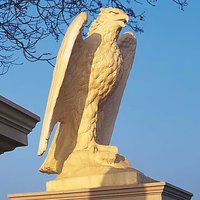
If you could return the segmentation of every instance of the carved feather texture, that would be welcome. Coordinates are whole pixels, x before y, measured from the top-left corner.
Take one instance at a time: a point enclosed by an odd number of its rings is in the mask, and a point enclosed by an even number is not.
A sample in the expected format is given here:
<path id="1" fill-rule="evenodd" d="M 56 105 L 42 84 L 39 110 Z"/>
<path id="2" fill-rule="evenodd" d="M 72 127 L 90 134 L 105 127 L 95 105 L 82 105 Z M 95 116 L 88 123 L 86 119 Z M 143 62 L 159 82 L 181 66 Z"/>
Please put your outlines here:
<path id="1" fill-rule="evenodd" d="M 42 155 L 46 149 L 47 147 L 49 137 L 52 130 L 56 122 L 58 121 L 57 116 L 55 113 L 56 109 L 55 108 L 59 104 L 57 100 L 60 92 L 60 87 L 62 86 L 68 64 L 70 57 L 75 41 L 77 41 L 77 43 L 81 43 L 82 33 L 82 29 L 85 24 L 87 21 L 87 13 L 81 13 L 74 21 L 69 27 L 64 38 L 59 51 L 57 59 L 56 66 L 54 71 L 52 83 L 49 94 L 46 110 L 45 114 L 39 146 L 38 155 Z"/>
<path id="2" fill-rule="evenodd" d="M 124 12 L 118 9 L 102 9 L 98 17 L 91 26 L 88 36 L 85 40 L 82 40 L 82 29 L 87 19 L 86 13 L 81 13 L 69 27 L 60 48 L 54 73 L 45 115 L 38 154 L 42 155 L 46 149 L 50 134 L 55 124 L 58 122 L 57 130 L 46 159 L 40 170 L 47 173 L 61 173 L 63 167 L 66 160 L 73 151 L 78 150 L 87 149 L 93 144 L 97 143 L 102 145 L 109 143 L 122 96 L 134 56 L 136 41 L 134 36 L 130 33 L 126 33 L 117 40 L 120 31 L 128 17 Z"/>

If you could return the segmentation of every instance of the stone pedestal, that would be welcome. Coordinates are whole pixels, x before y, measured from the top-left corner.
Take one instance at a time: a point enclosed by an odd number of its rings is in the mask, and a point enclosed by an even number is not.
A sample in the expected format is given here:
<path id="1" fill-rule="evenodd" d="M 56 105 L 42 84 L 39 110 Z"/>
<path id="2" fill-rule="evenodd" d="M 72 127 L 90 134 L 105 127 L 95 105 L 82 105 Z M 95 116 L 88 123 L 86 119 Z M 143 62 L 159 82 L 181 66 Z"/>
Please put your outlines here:
<path id="1" fill-rule="evenodd" d="M 99 173 L 94 175 L 92 172 L 92 168 L 89 168 L 89 173 L 86 172 L 84 176 L 73 177 L 69 178 L 57 178 L 54 180 L 50 181 L 46 183 L 46 191 L 49 192 L 62 191 L 69 190 L 76 190 L 76 191 L 83 188 L 99 188 L 119 186 L 130 185 L 142 184 L 147 183 L 154 182 L 156 181 L 144 175 L 144 174 L 137 170 L 132 168 L 126 169 L 114 169 L 109 167 L 110 171 L 103 171 L 106 170 L 101 168 L 103 167 L 99 167 L 94 169 L 94 172 L 98 171 Z M 85 172 L 88 169 L 84 168 Z M 81 173 L 84 174 L 84 172 Z"/>
<path id="2" fill-rule="evenodd" d="M 119 186 L 111 187 L 102 187 L 90 189 L 71 190 L 67 191 L 55 192 L 40 192 L 36 193 L 16 194 L 12 194 L 8 196 L 12 200 L 44 200 L 42 199 L 49 200 L 74 200 L 78 199 L 85 200 L 92 200 L 90 199 L 99 200 L 103 200 L 101 199 L 108 200 L 191 200 L 192 194 L 184 190 L 164 182 L 153 182 L 155 183 L 150 183 L 134 185 Z"/>

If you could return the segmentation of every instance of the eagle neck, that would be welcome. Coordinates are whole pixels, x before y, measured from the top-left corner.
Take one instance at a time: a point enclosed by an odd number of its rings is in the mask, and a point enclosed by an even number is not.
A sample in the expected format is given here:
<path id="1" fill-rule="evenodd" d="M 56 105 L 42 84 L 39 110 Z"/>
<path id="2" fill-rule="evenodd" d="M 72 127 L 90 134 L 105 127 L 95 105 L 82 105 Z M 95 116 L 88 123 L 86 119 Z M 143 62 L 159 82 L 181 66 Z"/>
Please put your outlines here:
<path id="1" fill-rule="evenodd" d="M 110 43 L 116 42 L 117 39 L 120 31 L 121 31 L 121 27 L 119 27 L 111 25 L 109 27 L 109 25 L 104 23 L 100 23 L 100 20 L 95 20 L 93 24 L 91 26 L 88 33 L 88 37 L 92 35 L 99 35 L 102 42 L 112 42 Z"/>
<path id="2" fill-rule="evenodd" d="M 112 43 L 116 42 L 119 34 L 119 31 L 115 31 L 111 30 L 113 31 L 110 30 L 106 31 L 104 30 L 100 31 L 97 30 L 95 31 L 92 33 L 91 32 L 91 36 L 93 34 L 99 35 L 101 40 L 101 42 L 106 43 L 104 42 L 108 43 Z"/>

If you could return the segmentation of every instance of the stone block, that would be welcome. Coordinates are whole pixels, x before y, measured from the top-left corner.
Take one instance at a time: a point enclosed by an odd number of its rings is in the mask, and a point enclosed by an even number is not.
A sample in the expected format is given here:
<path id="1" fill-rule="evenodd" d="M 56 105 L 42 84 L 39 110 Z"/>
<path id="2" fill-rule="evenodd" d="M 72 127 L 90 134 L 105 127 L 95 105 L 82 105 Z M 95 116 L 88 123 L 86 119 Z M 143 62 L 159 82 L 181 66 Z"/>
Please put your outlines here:
<path id="1" fill-rule="evenodd" d="M 189 200 L 193 197 L 191 193 L 179 188 L 165 182 L 155 182 L 151 183 L 132 185 L 121 186 L 109 187 L 102 187 L 90 189 L 71 190 L 67 191 L 53 192 L 42 192 L 22 194 L 12 194 L 8 196 L 12 200 L 79 200 L 93 200 L 91 199 L 98 200 L 154 200 Z"/>

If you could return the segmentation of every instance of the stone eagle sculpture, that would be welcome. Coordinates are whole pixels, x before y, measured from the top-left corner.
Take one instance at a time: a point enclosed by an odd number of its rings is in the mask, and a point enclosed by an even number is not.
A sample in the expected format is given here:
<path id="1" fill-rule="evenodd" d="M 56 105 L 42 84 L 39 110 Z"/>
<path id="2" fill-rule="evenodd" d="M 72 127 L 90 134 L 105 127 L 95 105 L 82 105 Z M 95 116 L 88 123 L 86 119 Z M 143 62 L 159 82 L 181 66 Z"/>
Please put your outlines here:
<path id="1" fill-rule="evenodd" d="M 110 140 L 122 96 L 133 60 L 135 52 L 136 42 L 135 36 L 131 33 L 126 33 L 118 38 L 120 31 L 125 25 L 129 18 L 122 10 L 115 8 L 102 8 L 100 13 L 97 18 L 90 27 L 87 37 L 83 39 L 82 34 L 83 28 L 87 21 L 87 14 L 84 12 L 78 15 L 69 27 L 64 38 L 57 57 L 56 67 L 55 67 L 43 124 L 38 153 L 38 155 L 42 155 L 46 150 L 50 135 L 56 124 L 57 124 L 56 132 L 46 159 L 40 169 L 41 172 L 59 174 L 56 180 L 65 179 L 71 180 L 72 177 L 91 177 L 98 174 L 114 173 L 116 178 L 116 173 L 125 170 L 133 174 L 133 169 L 127 160 L 118 153 L 117 147 L 109 145 Z M 90 183 L 87 187 L 99 186 L 102 180 L 97 183 L 90 185 L 92 181 L 84 181 Z M 49 185 L 46 190 L 54 190 L 55 187 Z M 63 187 L 63 182 L 56 186 L 57 189 Z M 73 181 L 69 182 L 67 188 L 73 188 L 71 186 Z M 109 185 L 105 180 L 105 185 Z"/>

